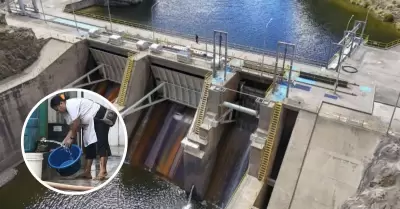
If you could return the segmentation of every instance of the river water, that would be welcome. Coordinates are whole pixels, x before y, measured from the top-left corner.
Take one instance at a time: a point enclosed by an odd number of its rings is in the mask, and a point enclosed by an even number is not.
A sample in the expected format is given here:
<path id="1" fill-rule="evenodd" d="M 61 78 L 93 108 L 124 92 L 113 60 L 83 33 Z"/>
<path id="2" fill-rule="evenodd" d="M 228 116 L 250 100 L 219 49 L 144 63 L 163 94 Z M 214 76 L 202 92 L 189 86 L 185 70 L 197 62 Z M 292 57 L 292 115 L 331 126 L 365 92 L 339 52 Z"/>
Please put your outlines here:
<path id="1" fill-rule="evenodd" d="M 327 59 L 327 55 L 331 41 L 336 41 L 340 40 L 351 16 L 354 15 L 353 20 L 365 20 L 367 10 L 350 4 L 345 0 L 195 0 L 158 0 L 158 4 L 154 7 L 152 18 L 151 8 L 156 0 L 145 0 L 140 5 L 126 7 L 111 7 L 111 17 L 153 26 L 190 35 L 197 34 L 201 37 L 212 38 L 213 30 L 222 30 L 228 32 L 228 38 L 229 42 L 260 48 L 264 48 L 264 39 L 267 50 L 276 50 L 277 41 L 284 41 L 296 44 L 298 55 L 314 59 Z M 392 25 L 383 23 L 370 15 L 368 19 L 368 25 L 365 32 L 370 35 L 370 39 L 387 42 L 400 37 Z M 107 7 L 94 6 L 83 10 L 84 11 L 100 15 L 108 15 Z M 268 27 L 266 25 L 270 18 L 273 18 Z M 349 29 L 353 26 L 352 20 Z"/>
<path id="2" fill-rule="evenodd" d="M 187 203 L 187 194 L 183 192 L 180 188 L 154 175 L 149 174 L 148 172 L 138 168 L 134 168 L 128 165 L 124 165 L 118 175 L 107 185 L 98 191 L 82 196 L 75 196 L 63 195 L 50 191 L 33 178 L 26 166 L 23 164 L 17 168 L 19 171 L 17 175 L 11 182 L 0 188 L 0 200 L 1 208 L 9 209 L 46 209 L 50 208 L 65 209 L 110 209 L 108 208 L 118 209 L 179 209 L 184 207 Z M 193 201 L 192 209 L 201 209 L 207 207 Z"/>

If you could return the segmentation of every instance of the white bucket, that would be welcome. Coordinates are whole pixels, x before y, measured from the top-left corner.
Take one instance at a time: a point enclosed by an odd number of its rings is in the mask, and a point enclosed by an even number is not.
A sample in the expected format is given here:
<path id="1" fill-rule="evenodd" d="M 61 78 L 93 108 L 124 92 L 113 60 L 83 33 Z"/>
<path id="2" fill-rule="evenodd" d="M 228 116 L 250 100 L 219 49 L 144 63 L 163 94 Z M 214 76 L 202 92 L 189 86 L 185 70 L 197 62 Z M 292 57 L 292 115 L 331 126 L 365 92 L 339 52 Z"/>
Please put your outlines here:
<path id="1" fill-rule="evenodd" d="M 43 153 L 25 153 L 25 161 L 26 163 L 29 167 L 32 173 L 33 172 L 40 180 L 42 177 L 42 169 L 43 157 Z"/>

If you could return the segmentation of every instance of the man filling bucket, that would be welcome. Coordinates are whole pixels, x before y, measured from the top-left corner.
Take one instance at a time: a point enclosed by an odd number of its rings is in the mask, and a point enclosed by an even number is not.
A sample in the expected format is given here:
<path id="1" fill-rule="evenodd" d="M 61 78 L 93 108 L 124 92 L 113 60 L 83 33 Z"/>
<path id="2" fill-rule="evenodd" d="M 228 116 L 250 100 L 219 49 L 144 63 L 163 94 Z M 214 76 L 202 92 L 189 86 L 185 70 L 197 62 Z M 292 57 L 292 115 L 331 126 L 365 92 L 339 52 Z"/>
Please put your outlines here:
<path id="1" fill-rule="evenodd" d="M 115 124 L 117 117 L 116 113 L 109 109 L 91 100 L 83 98 L 73 98 L 67 99 L 63 93 L 52 98 L 50 102 L 51 108 L 63 115 L 67 123 L 71 127 L 63 142 L 64 145 L 69 147 L 76 139 L 78 128 L 82 126 L 83 132 L 83 139 L 86 159 L 85 160 L 84 172 L 78 177 L 88 179 L 92 179 L 91 172 L 91 168 L 93 161 L 96 157 L 97 153 L 100 157 L 100 171 L 98 175 L 95 179 L 98 180 L 104 180 L 107 175 L 107 170 L 106 168 L 108 156 L 111 156 L 111 152 L 108 140 L 109 129 Z"/>

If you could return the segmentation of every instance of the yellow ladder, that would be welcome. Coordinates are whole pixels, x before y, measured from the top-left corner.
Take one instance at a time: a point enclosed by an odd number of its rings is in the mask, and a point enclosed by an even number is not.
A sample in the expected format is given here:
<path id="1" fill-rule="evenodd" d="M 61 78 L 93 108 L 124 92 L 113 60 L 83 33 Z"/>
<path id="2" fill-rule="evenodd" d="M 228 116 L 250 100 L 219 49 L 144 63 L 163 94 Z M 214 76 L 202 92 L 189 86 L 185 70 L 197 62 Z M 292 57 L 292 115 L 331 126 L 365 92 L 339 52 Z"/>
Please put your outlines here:
<path id="1" fill-rule="evenodd" d="M 199 111 L 196 118 L 195 127 L 195 133 L 198 134 L 199 134 L 200 130 L 200 127 L 204 119 L 205 112 L 208 99 L 209 89 L 211 85 L 212 78 L 211 73 L 207 73 L 205 77 L 203 86 L 201 99 L 200 104 L 198 108 L 198 112 Z"/>
<path id="2" fill-rule="evenodd" d="M 275 103 L 275 104 L 269 127 L 267 138 L 263 149 L 261 152 L 261 161 L 259 170 L 258 175 L 258 180 L 260 181 L 264 181 L 267 177 L 267 173 L 270 162 L 269 163 L 275 139 L 279 126 L 280 120 L 280 116 L 282 109 L 282 104 L 280 103 Z"/>
<path id="3" fill-rule="evenodd" d="M 132 70 L 133 72 L 134 64 L 135 60 L 134 59 L 133 54 L 129 54 L 126 64 L 122 81 L 120 91 L 118 97 L 118 102 L 117 100 L 118 105 L 123 106 L 125 105 L 125 103 L 128 85 L 131 78 Z"/>

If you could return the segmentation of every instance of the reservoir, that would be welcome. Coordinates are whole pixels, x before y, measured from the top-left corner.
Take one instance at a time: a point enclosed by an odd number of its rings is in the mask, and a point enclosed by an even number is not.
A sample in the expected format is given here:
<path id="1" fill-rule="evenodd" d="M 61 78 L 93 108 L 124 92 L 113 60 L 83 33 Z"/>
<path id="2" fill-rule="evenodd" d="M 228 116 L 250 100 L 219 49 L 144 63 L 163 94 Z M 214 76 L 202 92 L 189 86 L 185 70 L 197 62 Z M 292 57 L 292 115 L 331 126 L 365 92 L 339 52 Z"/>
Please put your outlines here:
<path id="1" fill-rule="evenodd" d="M 344 0 L 237 0 L 233 1 L 225 0 L 159 0 L 151 12 L 151 8 L 157 0 L 145 0 L 140 4 L 128 7 L 110 7 L 112 18 L 135 22 L 191 36 L 197 34 L 201 37 L 212 38 L 213 30 L 222 30 L 228 32 L 228 42 L 243 45 L 271 50 L 275 50 L 278 41 L 292 42 L 296 44 L 298 55 L 313 59 L 326 60 L 330 43 L 341 39 L 351 16 L 354 15 L 349 26 L 351 30 L 355 20 L 365 20 L 367 13 L 366 9 L 351 4 Z M 371 40 L 387 42 L 400 38 L 399 34 L 391 24 L 382 22 L 369 14 L 367 27 L 365 32 Z M 93 6 L 82 11 L 100 15 L 108 16 L 107 7 Z M 271 22 L 266 29 L 266 24 L 272 18 Z"/>

